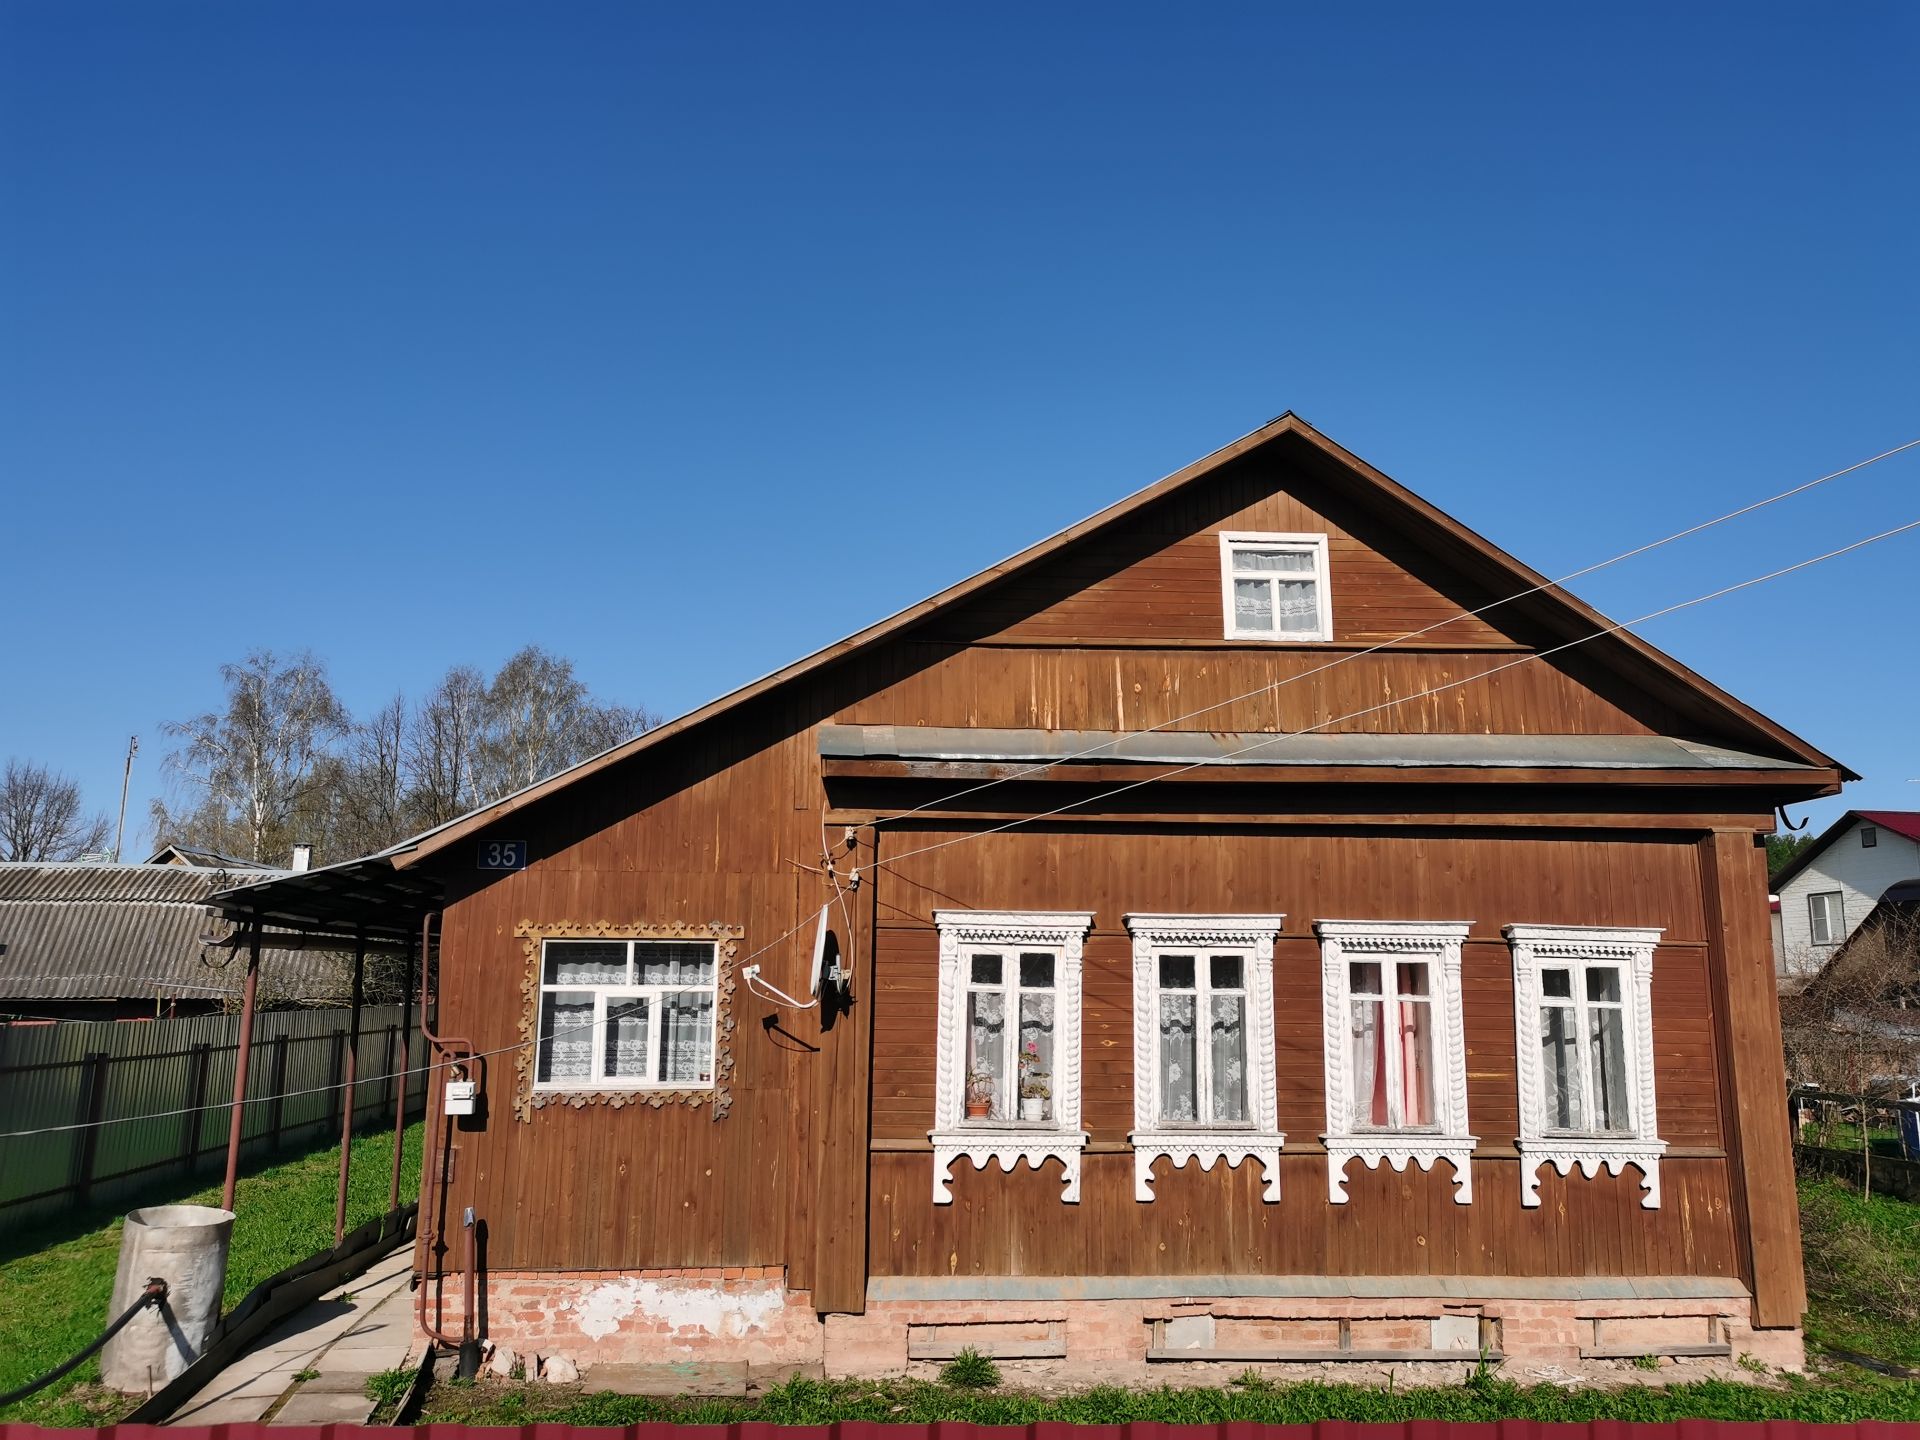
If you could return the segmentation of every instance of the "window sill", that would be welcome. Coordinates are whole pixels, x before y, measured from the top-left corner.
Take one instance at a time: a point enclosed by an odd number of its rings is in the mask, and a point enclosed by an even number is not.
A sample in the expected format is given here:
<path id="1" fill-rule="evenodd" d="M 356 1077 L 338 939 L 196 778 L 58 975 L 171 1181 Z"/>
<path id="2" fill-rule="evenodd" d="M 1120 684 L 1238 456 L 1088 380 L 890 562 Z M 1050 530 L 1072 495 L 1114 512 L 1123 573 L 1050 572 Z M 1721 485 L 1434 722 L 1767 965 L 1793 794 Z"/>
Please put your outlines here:
<path id="1" fill-rule="evenodd" d="M 1539 1193 L 1539 1167 L 1550 1163 L 1563 1178 L 1577 1165 L 1585 1178 L 1592 1179 L 1603 1165 L 1611 1176 L 1618 1176 L 1628 1163 L 1641 1170 L 1643 1191 L 1642 1208 L 1660 1208 L 1659 1160 L 1668 1149 L 1664 1141 L 1628 1136 L 1612 1138 L 1566 1135 L 1550 1135 L 1520 1139 L 1516 1142 L 1521 1158 L 1522 1207 L 1537 1208 L 1541 1203 Z"/>
<path id="2" fill-rule="evenodd" d="M 1280 1198 L 1280 1155 L 1286 1139 L 1283 1133 L 1240 1126 L 1165 1126 L 1150 1130 L 1132 1132 L 1129 1138 L 1135 1150 L 1135 1200 L 1148 1203 L 1154 1201 L 1152 1165 L 1157 1158 L 1169 1159 L 1175 1169 L 1183 1168 L 1192 1159 L 1203 1172 L 1211 1170 L 1214 1164 L 1224 1159 L 1230 1169 L 1250 1158 L 1260 1161 L 1263 1172 L 1263 1203 L 1277 1203 Z"/>
<path id="3" fill-rule="evenodd" d="M 1451 1135 L 1429 1131 L 1370 1131 L 1323 1135 L 1328 1158 L 1328 1202 L 1341 1205 L 1348 1202 L 1346 1166 L 1356 1159 L 1377 1170 L 1383 1162 L 1397 1172 L 1404 1172 L 1410 1164 L 1417 1164 L 1422 1171 L 1431 1171 L 1437 1161 L 1446 1160 L 1452 1167 L 1456 1189 L 1454 1197 L 1456 1204 L 1469 1204 L 1472 1200 L 1471 1160 L 1479 1139 L 1471 1135 Z"/>
<path id="4" fill-rule="evenodd" d="M 1078 1203 L 1080 1197 L 1081 1157 L 1089 1138 L 1085 1131 L 1066 1131 L 1053 1124 L 1023 1126 L 1017 1122 L 994 1122 L 989 1125 L 928 1133 L 933 1152 L 933 1202 L 937 1205 L 951 1204 L 951 1166 L 962 1157 L 970 1160 L 976 1169 L 985 1170 L 990 1161 L 997 1161 L 1003 1172 L 1010 1172 L 1022 1158 L 1030 1168 L 1037 1170 L 1049 1159 L 1060 1159 L 1063 1169 L 1062 1203 Z"/>

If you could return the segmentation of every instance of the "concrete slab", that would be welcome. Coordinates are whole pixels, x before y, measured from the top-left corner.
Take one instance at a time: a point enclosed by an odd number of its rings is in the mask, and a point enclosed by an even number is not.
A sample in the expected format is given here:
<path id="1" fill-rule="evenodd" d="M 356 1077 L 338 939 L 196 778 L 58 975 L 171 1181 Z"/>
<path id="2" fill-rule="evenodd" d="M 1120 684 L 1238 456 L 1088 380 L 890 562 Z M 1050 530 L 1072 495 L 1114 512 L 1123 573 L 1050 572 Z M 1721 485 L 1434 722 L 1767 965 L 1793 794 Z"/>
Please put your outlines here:
<path id="1" fill-rule="evenodd" d="M 744 1397 L 747 1391 L 748 1367 L 745 1362 L 717 1361 L 688 1361 L 650 1364 L 632 1363 L 605 1363 L 592 1365 L 583 1376 L 583 1388 L 590 1393 L 602 1392 L 663 1397 Z"/>
<path id="2" fill-rule="evenodd" d="M 303 1384 L 286 1402 L 269 1423 L 276 1425 L 314 1425 L 335 1423 L 364 1424 L 373 1403 L 363 1393 L 353 1394 L 314 1389 Z"/>

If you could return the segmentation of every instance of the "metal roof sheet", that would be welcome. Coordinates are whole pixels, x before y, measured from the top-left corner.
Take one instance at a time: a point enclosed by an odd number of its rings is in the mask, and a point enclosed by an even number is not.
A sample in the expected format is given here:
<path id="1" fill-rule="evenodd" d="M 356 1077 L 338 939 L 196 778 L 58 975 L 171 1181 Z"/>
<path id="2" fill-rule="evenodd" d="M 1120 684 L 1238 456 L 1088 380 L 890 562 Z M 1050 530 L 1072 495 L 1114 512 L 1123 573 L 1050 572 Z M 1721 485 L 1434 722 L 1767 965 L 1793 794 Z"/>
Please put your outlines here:
<path id="1" fill-rule="evenodd" d="M 819 731 L 820 754 L 827 758 L 1011 762 L 1487 768 L 1805 770 L 1799 763 L 1659 736 L 1293 734 L 1169 731 L 1145 733 L 1074 730 L 825 725 Z"/>
<path id="2" fill-rule="evenodd" d="M 203 943 L 203 937 L 223 927 L 208 911 L 208 897 L 233 881 L 230 871 L 184 866 L 0 863 L 0 1000 L 217 999 L 239 991 L 244 964 L 232 950 Z M 269 949 L 262 949 L 261 994 L 265 1001 L 325 998 L 342 993 L 345 960 L 337 954 Z"/>

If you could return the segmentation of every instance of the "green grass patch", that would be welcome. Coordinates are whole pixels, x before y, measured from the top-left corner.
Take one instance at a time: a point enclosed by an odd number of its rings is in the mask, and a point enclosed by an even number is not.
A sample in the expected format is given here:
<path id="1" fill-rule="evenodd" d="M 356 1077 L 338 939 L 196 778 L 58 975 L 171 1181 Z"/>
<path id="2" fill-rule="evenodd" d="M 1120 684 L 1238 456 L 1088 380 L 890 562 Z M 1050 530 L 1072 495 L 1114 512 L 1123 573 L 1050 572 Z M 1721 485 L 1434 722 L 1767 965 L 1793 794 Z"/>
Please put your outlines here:
<path id="1" fill-rule="evenodd" d="M 745 1421 L 815 1425 L 847 1420 L 918 1424 L 952 1421 L 1022 1426 L 1045 1421 L 1105 1425 L 1129 1423 L 1214 1424 L 1231 1421 L 1284 1424 L 1329 1420 L 1400 1422 L 1421 1419 L 1480 1422 L 1508 1419 L 1547 1421 L 1713 1419 L 1743 1421 L 1781 1419 L 1805 1421 L 1920 1420 L 1920 1383 L 1864 1379 L 1842 1383 L 1795 1380 L 1778 1387 L 1714 1380 L 1675 1385 L 1566 1390 L 1550 1385 L 1525 1386 L 1484 1375 L 1459 1385 L 1385 1389 L 1350 1384 L 1284 1383 L 1198 1388 L 1124 1388 L 1104 1385 L 1064 1396 L 968 1389 L 926 1382 L 791 1381 L 754 1400 L 675 1400 L 562 1391 L 494 1382 L 435 1387 L 420 1421 L 515 1426 L 536 1422 L 591 1426 L 618 1426 L 655 1421 L 705 1425 Z"/>
<path id="2" fill-rule="evenodd" d="M 119 1251 L 122 1212 L 81 1217 L 8 1237 L 0 1261 L 0 1394 L 55 1368 L 97 1336 L 111 1317 L 107 1313 Z M 331 1149 L 260 1166 L 239 1179 L 235 1222 L 222 1308 L 230 1308 L 263 1279 L 332 1245 L 339 1151 Z M 0 1419 L 54 1425 L 103 1424 L 132 1405 L 97 1389 L 97 1357 L 48 1389 L 0 1412 Z M 349 1229 L 386 1212 L 391 1172 L 392 1134 L 389 1130 L 362 1135 L 353 1144 L 348 1211 Z M 403 1157 L 402 1202 L 418 1194 L 420 1125 L 408 1129 Z M 217 1184 L 186 1194 L 156 1193 L 126 1204 L 188 1203 L 218 1205 L 221 1187 Z"/>
<path id="3" fill-rule="evenodd" d="M 1826 1176 L 1805 1176 L 1799 1182 L 1802 1237 L 1809 1294 L 1805 1331 L 1811 1345 L 1846 1349 L 1904 1365 L 1920 1366 L 1920 1205 L 1888 1195 L 1863 1196 L 1851 1184 Z"/>

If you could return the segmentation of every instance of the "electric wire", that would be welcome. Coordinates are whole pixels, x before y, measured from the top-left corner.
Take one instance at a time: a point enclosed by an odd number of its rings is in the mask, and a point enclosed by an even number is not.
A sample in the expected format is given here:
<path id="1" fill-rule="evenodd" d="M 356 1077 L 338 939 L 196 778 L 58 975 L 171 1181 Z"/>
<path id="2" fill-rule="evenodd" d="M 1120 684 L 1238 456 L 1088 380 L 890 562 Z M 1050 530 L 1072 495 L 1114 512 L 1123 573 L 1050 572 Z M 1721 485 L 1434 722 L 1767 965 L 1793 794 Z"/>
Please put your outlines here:
<path id="1" fill-rule="evenodd" d="M 907 859 L 1067 813 L 1140 788 L 1230 760 L 1275 743 L 1488 679 L 1505 671 L 1769 581 L 1919 528 L 1918 519 L 1767 573 L 1647 613 L 1629 621 L 1619 622 L 1547 649 L 1532 652 L 1490 669 L 1332 718 L 1301 730 L 1275 733 L 1211 760 L 1183 765 L 1050 810 L 876 860 L 870 869 L 892 869 Z"/>
<path id="2" fill-rule="evenodd" d="M 1458 688 L 1604 637 L 1782 577 L 1919 528 L 1919 518 L 1815 556 L 1603 628 L 1547 649 L 1529 653 L 1491 669 L 1326 720 L 1304 730 L 1274 734 L 1219 758 L 1231 759 L 1286 739 Z M 1220 763 L 1216 760 L 1183 765 L 1059 807 L 874 861 L 868 871 L 891 869 L 912 858 L 1058 816 L 1124 793 Z M 344 1081 L 271 1096 L 247 1097 L 146 1114 L 0 1132 L 0 1140 L 180 1117 L 184 1115 L 325 1093 L 344 1088 Z M 528 1041 L 520 1040 L 499 1047 L 377 1075 L 356 1078 L 356 1085 L 401 1078 L 525 1049 Z M 812 910 L 781 935 L 734 962 L 739 968 L 784 943 L 819 915 Z M 548 1036 L 602 1028 L 609 1022 L 600 1019 L 553 1028 Z"/>
<path id="3" fill-rule="evenodd" d="M 896 822 L 1009 782 L 1093 756 L 1132 739 L 1162 731 L 1223 708 L 1275 692 L 1287 686 L 1422 637 L 1457 621 L 1480 617 L 1501 606 L 1545 592 L 1768 507 L 1920 446 L 1919 437 L 1817 478 L 1542 583 L 1356 651 L 1349 652 L 1294 675 L 1279 679 L 1142 729 L 1112 737 L 1082 751 L 1036 763 L 920 804 L 897 814 L 876 818 L 869 824 L 878 825 Z"/>

